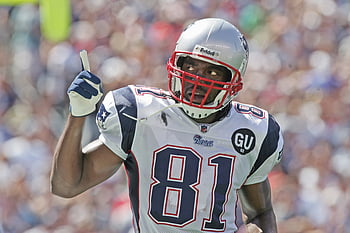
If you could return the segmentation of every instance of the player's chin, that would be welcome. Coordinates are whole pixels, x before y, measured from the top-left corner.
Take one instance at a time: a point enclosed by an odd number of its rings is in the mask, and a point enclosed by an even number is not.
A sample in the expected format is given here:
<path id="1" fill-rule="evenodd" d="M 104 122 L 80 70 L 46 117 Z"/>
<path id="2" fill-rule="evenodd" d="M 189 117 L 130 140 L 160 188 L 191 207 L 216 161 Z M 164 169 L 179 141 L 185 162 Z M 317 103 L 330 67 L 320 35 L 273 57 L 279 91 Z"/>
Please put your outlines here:
<path id="1" fill-rule="evenodd" d="M 185 94 L 184 98 L 189 102 L 190 102 L 197 105 L 201 104 L 204 97 L 203 95 L 199 95 L 193 94 L 192 96 L 192 92 L 191 94 Z"/>
<path id="2" fill-rule="evenodd" d="M 192 104 L 196 105 L 200 105 L 204 104 L 202 105 L 210 104 L 213 100 L 214 99 L 209 96 L 208 97 L 204 103 L 203 104 L 203 99 L 206 97 L 203 95 L 199 95 L 193 94 L 195 95 L 190 94 L 192 95 L 184 95 L 184 97 L 186 101 L 191 103 Z"/>

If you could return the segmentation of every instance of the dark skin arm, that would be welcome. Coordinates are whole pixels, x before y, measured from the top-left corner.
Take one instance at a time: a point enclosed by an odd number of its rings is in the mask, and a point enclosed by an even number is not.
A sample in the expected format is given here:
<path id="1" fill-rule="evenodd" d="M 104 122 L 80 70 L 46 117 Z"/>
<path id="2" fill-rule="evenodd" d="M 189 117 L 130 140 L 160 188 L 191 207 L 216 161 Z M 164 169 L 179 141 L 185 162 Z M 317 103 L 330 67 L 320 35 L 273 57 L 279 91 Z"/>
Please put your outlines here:
<path id="1" fill-rule="evenodd" d="M 73 197 L 102 182 L 107 179 L 115 173 L 123 162 L 123 160 L 116 155 L 108 148 L 104 144 L 97 140 L 89 144 L 83 149 L 81 147 L 81 142 L 85 117 L 74 117 L 70 115 L 68 118 L 65 128 L 57 144 L 54 154 L 51 175 L 51 192 L 59 196 L 67 198 Z"/>
<path id="2" fill-rule="evenodd" d="M 271 191 L 268 179 L 260 183 L 250 185 L 246 185 L 241 188 L 238 192 L 242 209 L 243 215 L 243 219 L 247 227 L 247 233 L 256 233 L 260 232 L 269 233 L 277 233 L 276 218 L 273 209 L 271 199 Z"/>

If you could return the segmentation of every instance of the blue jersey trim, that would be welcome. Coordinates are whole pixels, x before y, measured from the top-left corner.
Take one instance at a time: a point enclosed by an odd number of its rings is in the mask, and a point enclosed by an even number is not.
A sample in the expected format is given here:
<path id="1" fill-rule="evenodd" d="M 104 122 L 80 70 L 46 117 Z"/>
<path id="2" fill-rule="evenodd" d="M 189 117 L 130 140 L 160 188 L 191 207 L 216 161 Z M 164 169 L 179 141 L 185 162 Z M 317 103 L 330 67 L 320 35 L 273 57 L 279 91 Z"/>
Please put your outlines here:
<path id="1" fill-rule="evenodd" d="M 125 169 L 126 169 L 129 182 L 129 196 L 131 203 L 133 214 L 135 219 L 134 224 L 134 228 L 137 228 L 138 232 L 140 232 L 140 228 L 139 223 L 140 218 L 139 199 L 140 201 L 139 192 L 140 192 L 139 187 L 139 169 L 138 164 L 132 152 L 130 152 L 127 158 L 124 162 Z"/>
<path id="2" fill-rule="evenodd" d="M 129 180 L 129 195 L 133 210 L 133 214 L 135 218 L 136 228 L 140 233 L 139 220 L 140 219 L 139 212 L 139 171 L 137 162 L 131 151 L 131 149 L 134 138 L 136 126 L 137 121 L 127 116 L 133 116 L 131 117 L 137 118 L 137 106 L 135 97 L 130 87 L 127 86 L 113 91 L 113 96 L 117 112 L 119 118 L 122 136 L 122 140 L 121 145 L 124 152 L 128 154 L 127 159 L 123 162 L 126 169 Z M 124 113 L 128 115 L 124 115 Z"/>

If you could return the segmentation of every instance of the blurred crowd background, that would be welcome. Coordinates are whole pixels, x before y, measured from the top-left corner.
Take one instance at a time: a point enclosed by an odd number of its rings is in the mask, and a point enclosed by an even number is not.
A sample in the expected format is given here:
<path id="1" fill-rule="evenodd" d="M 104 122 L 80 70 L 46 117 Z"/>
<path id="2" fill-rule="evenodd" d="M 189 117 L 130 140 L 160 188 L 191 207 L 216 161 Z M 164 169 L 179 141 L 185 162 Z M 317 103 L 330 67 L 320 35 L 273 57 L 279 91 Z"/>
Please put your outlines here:
<path id="1" fill-rule="evenodd" d="M 250 49 L 250 58 L 244 81 L 244 88 L 238 96 L 239 101 L 259 106 L 268 110 L 278 119 L 284 132 L 285 144 L 283 161 L 269 174 L 273 192 L 273 200 L 280 233 L 350 233 L 350 0 L 344 0 L 125 0 L 72 0 L 72 25 L 69 39 L 58 42 L 47 41 L 40 33 L 40 13 L 37 5 L 27 4 L 10 7 L 0 7 L 0 233 L 125 233 L 132 232 L 125 174 L 123 169 L 107 181 L 73 199 L 63 199 L 51 194 L 49 188 L 49 177 L 53 151 L 59 136 L 63 129 L 68 111 L 67 87 L 81 68 L 78 52 L 82 49 L 88 50 L 92 71 L 103 79 L 105 92 L 129 84 L 141 84 L 167 88 L 167 82 L 165 65 L 174 47 L 176 39 L 184 26 L 195 19 L 206 17 L 221 17 L 235 24 L 246 36 Z M 84 144 L 97 136 L 97 129 L 92 116 L 86 123 Z M 240 232 L 246 232 L 242 226 Z"/>

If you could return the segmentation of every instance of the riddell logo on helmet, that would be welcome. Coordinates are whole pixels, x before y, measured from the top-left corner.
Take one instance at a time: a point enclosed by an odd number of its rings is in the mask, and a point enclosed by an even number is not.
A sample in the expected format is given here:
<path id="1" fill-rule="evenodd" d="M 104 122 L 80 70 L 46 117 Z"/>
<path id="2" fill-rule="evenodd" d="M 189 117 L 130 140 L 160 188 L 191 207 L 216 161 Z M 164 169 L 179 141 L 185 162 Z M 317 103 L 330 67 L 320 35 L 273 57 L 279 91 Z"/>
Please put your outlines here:
<path id="1" fill-rule="evenodd" d="M 209 49 L 201 48 L 200 51 L 201 53 L 205 53 L 209 55 L 214 56 L 215 54 L 215 52 L 213 51 L 207 50 Z"/>
<path id="2" fill-rule="evenodd" d="M 199 45 L 196 45 L 194 49 L 194 52 L 197 53 L 205 55 L 214 57 L 215 56 L 219 56 L 219 52 L 214 50 L 209 49 Z"/>

